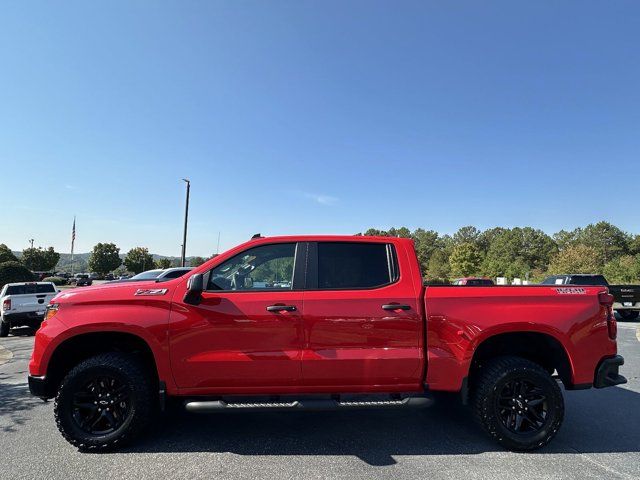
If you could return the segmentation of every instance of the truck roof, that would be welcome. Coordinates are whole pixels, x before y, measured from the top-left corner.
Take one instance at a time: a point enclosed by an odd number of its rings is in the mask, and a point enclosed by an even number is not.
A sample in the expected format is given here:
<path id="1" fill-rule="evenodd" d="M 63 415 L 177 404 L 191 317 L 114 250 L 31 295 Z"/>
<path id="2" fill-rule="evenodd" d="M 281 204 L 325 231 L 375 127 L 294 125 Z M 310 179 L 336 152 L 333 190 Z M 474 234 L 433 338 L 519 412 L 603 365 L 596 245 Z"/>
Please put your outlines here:
<path id="1" fill-rule="evenodd" d="M 3 286 L 14 286 L 33 285 L 50 285 L 48 284 L 54 285 L 53 282 L 37 282 L 33 281 L 35 282 L 20 282 L 8 283 Z"/>
<path id="2" fill-rule="evenodd" d="M 381 236 L 349 235 L 317 235 L 307 234 L 305 235 L 289 235 L 266 237 L 256 237 L 251 239 L 250 242 L 289 241 L 307 241 L 311 242 L 316 241 L 337 241 L 360 242 L 375 241 L 379 242 L 412 241 L 412 239 L 403 237 Z"/>

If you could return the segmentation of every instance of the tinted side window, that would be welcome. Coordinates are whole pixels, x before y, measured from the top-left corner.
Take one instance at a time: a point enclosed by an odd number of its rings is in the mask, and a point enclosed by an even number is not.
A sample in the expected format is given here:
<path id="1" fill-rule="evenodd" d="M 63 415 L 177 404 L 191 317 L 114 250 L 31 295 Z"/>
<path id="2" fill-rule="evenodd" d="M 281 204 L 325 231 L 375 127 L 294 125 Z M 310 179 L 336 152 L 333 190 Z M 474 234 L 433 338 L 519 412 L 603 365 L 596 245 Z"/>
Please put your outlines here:
<path id="1" fill-rule="evenodd" d="M 322 242 L 318 244 L 318 289 L 336 289 L 369 288 L 387 284 L 395 280 L 395 266 L 390 263 L 390 254 L 391 250 L 386 244 L 378 243 L 345 243 Z"/>
<path id="2" fill-rule="evenodd" d="M 283 243 L 254 247 L 235 256 L 216 267 L 210 272 L 207 290 L 223 290 L 227 291 L 272 289 L 279 290 L 291 290 L 293 282 L 294 261 L 296 248 L 296 243 Z"/>

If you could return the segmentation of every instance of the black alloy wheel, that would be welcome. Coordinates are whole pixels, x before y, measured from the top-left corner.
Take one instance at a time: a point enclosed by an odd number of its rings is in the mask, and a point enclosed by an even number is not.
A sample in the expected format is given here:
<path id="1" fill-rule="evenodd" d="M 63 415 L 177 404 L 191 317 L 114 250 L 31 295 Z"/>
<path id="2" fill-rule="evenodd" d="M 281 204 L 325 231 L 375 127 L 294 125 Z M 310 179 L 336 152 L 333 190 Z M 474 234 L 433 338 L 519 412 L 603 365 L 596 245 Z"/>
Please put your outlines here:
<path id="1" fill-rule="evenodd" d="M 106 375 L 98 375 L 73 394 L 73 418 L 79 428 L 91 435 L 104 435 L 114 432 L 123 425 L 131 411 L 131 404 L 130 393 L 127 386 L 114 377 Z"/>
<path id="2" fill-rule="evenodd" d="M 546 395 L 540 387 L 525 379 L 516 379 L 506 383 L 503 387 L 499 395 L 496 399 L 498 403 L 499 417 L 505 428 L 514 433 L 526 433 L 537 432 L 544 426 L 547 416 L 547 411 L 548 407 Z"/>
<path id="3" fill-rule="evenodd" d="M 543 366 L 524 358 L 513 356 L 504 356 L 490 359 L 481 366 L 472 383 L 472 406 L 477 420 L 486 432 L 507 449 L 515 451 L 528 451 L 543 447 L 557 434 L 564 416 L 564 400 L 558 383 Z"/>

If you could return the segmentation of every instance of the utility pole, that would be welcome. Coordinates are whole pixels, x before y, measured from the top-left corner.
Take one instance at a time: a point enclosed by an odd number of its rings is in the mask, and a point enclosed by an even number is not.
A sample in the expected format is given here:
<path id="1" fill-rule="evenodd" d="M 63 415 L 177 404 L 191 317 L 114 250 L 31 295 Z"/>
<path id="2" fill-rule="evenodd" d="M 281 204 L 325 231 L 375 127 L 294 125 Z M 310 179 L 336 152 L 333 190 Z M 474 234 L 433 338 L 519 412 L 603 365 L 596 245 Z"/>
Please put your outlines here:
<path id="1" fill-rule="evenodd" d="M 189 205 L 190 187 L 190 180 L 182 178 L 182 179 L 186 184 L 186 199 L 185 208 L 184 225 L 183 238 L 181 258 L 181 266 L 184 267 L 186 260 L 186 244 L 187 236 L 188 214 Z"/>
<path id="2" fill-rule="evenodd" d="M 29 241 L 31 249 L 33 249 L 34 241 L 34 239 L 30 239 Z"/>
<path id="3" fill-rule="evenodd" d="M 219 253 L 220 237 L 220 233 L 221 233 L 219 230 L 218 236 L 216 252 L 216 255 L 220 254 Z"/>

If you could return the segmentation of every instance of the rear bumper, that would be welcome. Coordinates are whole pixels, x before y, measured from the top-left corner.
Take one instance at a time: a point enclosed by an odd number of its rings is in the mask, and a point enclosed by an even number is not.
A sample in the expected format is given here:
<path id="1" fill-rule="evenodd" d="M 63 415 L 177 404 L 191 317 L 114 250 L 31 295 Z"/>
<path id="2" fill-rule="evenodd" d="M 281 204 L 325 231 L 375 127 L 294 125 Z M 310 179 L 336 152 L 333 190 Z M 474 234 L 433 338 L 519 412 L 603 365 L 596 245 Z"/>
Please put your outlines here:
<path id="1" fill-rule="evenodd" d="M 44 398 L 51 398 L 56 395 L 52 390 L 45 376 L 36 376 L 28 375 L 28 381 L 29 389 L 31 394 L 37 397 Z"/>
<path id="2" fill-rule="evenodd" d="M 2 318 L 3 322 L 7 323 L 12 327 L 23 326 L 27 326 L 34 327 L 39 326 L 42 322 L 44 318 L 44 314 L 38 314 L 35 312 L 29 312 L 27 313 L 17 313 L 9 314 L 5 313 Z"/>
<path id="3" fill-rule="evenodd" d="M 627 379 L 623 376 L 619 374 L 619 367 L 624 364 L 624 358 L 619 355 L 612 357 L 603 359 L 597 367 L 594 382 L 594 388 L 603 388 L 627 383 Z"/>

